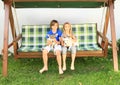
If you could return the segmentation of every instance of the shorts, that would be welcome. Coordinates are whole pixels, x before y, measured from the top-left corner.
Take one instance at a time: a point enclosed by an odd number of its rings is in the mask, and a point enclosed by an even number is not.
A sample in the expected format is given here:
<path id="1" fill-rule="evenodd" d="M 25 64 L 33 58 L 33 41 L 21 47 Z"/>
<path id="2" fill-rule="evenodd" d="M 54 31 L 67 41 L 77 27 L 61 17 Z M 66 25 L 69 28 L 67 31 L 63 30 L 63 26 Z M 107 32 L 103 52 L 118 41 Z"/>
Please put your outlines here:
<path id="1" fill-rule="evenodd" d="M 62 49 L 62 53 L 63 55 L 67 53 L 67 49 L 69 52 L 70 50 L 72 54 L 76 54 L 76 46 L 67 47 L 63 46 Z"/>
<path id="2" fill-rule="evenodd" d="M 55 45 L 53 49 L 51 46 L 47 46 L 42 49 L 46 49 L 48 52 L 52 50 L 54 53 L 55 55 L 56 50 L 62 51 L 60 50 L 62 50 L 61 45 Z"/>

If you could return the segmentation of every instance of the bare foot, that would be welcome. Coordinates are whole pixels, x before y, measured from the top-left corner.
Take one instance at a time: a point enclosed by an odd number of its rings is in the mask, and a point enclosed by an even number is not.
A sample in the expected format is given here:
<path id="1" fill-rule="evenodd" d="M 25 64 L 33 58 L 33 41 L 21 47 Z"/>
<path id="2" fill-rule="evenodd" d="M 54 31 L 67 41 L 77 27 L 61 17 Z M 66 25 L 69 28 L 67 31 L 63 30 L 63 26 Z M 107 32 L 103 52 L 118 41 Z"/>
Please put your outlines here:
<path id="1" fill-rule="evenodd" d="M 48 69 L 43 67 L 39 72 L 42 74 L 44 72 L 48 70 Z"/>
<path id="2" fill-rule="evenodd" d="M 70 68 L 71 70 L 75 70 L 74 66 L 72 64 Z"/>
<path id="3" fill-rule="evenodd" d="M 63 70 L 61 69 L 59 69 L 59 74 L 63 74 Z"/>
<path id="4" fill-rule="evenodd" d="M 63 66 L 63 71 L 66 71 L 66 66 Z"/>

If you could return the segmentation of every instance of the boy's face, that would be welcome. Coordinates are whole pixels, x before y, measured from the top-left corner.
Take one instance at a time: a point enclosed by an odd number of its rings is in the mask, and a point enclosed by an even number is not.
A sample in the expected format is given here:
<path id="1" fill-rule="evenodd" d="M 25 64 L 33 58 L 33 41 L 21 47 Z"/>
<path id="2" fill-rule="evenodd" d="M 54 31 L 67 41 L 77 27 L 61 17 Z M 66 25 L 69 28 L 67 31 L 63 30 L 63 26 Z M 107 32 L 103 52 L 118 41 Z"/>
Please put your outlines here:
<path id="1" fill-rule="evenodd" d="M 56 22 L 52 27 L 52 29 L 57 29 L 58 28 L 58 24 Z"/>

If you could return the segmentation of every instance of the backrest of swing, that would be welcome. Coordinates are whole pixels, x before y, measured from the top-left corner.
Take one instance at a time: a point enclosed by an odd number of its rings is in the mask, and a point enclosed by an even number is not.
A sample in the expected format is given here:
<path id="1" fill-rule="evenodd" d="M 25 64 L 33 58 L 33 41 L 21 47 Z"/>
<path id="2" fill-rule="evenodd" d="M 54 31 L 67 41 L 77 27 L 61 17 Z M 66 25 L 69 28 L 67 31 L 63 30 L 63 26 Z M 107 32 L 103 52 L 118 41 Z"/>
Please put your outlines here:
<path id="1" fill-rule="evenodd" d="M 82 24 L 72 25 L 72 30 L 75 35 L 77 38 L 78 45 L 77 48 L 79 50 L 83 50 L 81 51 L 88 50 L 100 50 L 102 49 L 98 46 L 97 39 L 97 24 L 95 23 L 85 23 L 87 24 Z"/>
<path id="2" fill-rule="evenodd" d="M 50 29 L 49 25 L 23 25 L 22 28 L 22 37 L 21 48 L 17 51 L 26 52 L 36 52 L 41 51 L 41 47 L 42 48 L 45 46 L 46 42 L 46 35 L 47 33 Z M 83 50 L 81 51 L 88 50 L 101 50 L 101 49 L 97 44 L 97 24 L 95 23 L 86 23 L 84 24 L 73 24 L 72 26 L 72 30 L 74 34 L 77 38 L 77 50 Z M 58 27 L 62 30 L 63 25 L 61 25 Z"/>
<path id="3" fill-rule="evenodd" d="M 45 37 L 47 32 L 48 29 L 49 31 L 49 26 L 45 25 L 41 26 L 43 25 L 23 25 L 22 28 L 22 46 L 30 46 L 30 47 L 34 46 L 43 47 L 45 45 L 46 41 Z"/>
<path id="4" fill-rule="evenodd" d="M 45 37 L 48 30 L 49 30 L 49 26 L 47 25 L 23 25 L 22 28 L 22 35 L 21 48 L 17 50 L 19 51 L 22 52 L 36 52 L 41 51 L 41 48 L 45 46 L 46 41 Z"/>

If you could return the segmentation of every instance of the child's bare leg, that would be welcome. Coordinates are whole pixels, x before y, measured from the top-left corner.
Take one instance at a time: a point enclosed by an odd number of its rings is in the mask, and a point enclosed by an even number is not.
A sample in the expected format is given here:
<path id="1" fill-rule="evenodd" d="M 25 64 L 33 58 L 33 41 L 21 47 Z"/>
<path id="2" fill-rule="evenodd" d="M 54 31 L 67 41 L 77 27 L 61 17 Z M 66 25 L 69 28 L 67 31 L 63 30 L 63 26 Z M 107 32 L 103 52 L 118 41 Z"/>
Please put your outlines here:
<path id="1" fill-rule="evenodd" d="M 67 70 L 66 69 L 66 57 L 67 47 L 64 46 L 62 49 L 62 53 L 63 63 L 63 71 Z"/>
<path id="2" fill-rule="evenodd" d="M 63 71 L 67 70 L 66 69 L 66 54 L 63 54 Z"/>
<path id="3" fill-rule="evenodd" d="M 61 57 L 61 52 L 58 50 L 56 50 L 56 54 L 58 66 L 59 70 L 59 74 L 63 74 L 62 66 Z"/>
<path id="4" fill-rule="evenodd" d="M 43 68 L 38 72 L 42 73 L 43 73 L 43 72 L 48 70 L 48 55 L 47 57 L 48 51 L 47 50 L 43 50 L 43 55 L 42 56 L 44 65 Z"/>
<path id="5" fill-rule="evenodd" d="M 76 68 L 74 67 L 75 57 L 77 55 L 73 54 L 72 53 L 71 59 L 72 57 L 71 68 L 70 66 L 71 70 L 74 70 Z"/>
<path id="6" fill-rule="evenodd" d="M 75 62 L 76 51 L 76 47 L 74 46 L 72 46 L 71 51 L 72 54 L 71 55 L 72 58 L 71 65 L 70 69 L 73 70 L 75 70 L 74 62 Z"/>

